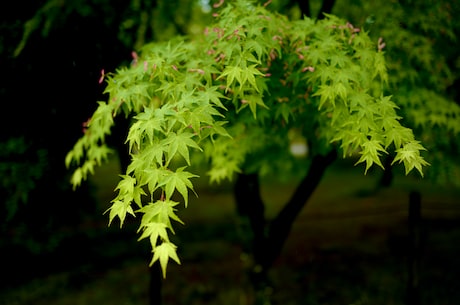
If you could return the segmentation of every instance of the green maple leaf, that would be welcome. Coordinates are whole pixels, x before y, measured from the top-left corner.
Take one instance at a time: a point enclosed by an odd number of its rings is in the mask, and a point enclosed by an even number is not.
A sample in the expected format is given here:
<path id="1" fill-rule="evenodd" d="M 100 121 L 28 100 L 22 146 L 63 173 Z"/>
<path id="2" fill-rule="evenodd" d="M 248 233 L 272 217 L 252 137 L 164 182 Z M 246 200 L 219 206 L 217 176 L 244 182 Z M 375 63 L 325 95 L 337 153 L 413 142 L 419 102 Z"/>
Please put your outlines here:
<path id="1" fill-rule="evenodd" d="M 243 171 L 239 168 L 239 162 L 236 160 L 229 159 L 231 160 L 226 160 L 223 162 L 215 162 L 219 164 L 213 166 L 207 173 L 207 174 L 210 178 L 211 183 L 215 182 L 220 183 L 222 180 L 227 179 L 231 180 L 234 173 L 239 173 Z"/>
<path id="2" fill-rule="evenodd" d="M 212 126 L 214 122 L 212 115 L 217 115 L 221 116 L 222 115 L 209 104 L 205 104 L 196 108 L 192 111 L 184 113 L 186 125 L 191 127 L 193 129 L 194 133 L 199 134 L 201 130 L 200 129 L 202 124 L 206 124 L 208 126 Z"/>
<path id="3" fill-rule="evenodd" d="M 115 217 L 118 217 L 120 220 L 120 228 L 121 228 L 124 222 L 127 213 L 131 214 L 131 215 L 135 216 L 134 212 L 130 204 L 130 202 L 126 202 L 121 200 L 114 200 L 111 207 L 103 213 L 110 211 L 109 216 L 109 226 Z"/>
<path id="4" fill-rule="evenodd" d="M 133 197 L 133 201 L 140 207 L 142 207 L 142 201 L 141 197 L 144 195 L 147 195 L 142 187 L 136 185 L 133 192 L 132 197 Z"/>
<path id="5" fill-rule="evenodd" d="M 91 174 L 94 174 L 94 167 L 96 164 L 96 162 L 95 161 L 90 159 L 85 162 L 81 168 L 83 175 L 84 179 L 86 177 L 88 172 Z"/>
<path id="6" fill-rule="evenodd" d="M 164 241 L 161 245 L 160 245 L 154 248 L 153 253 L 154 251 L 154 255 L 150 264 L 151 267 L 155 261 L 159 260 L 162 269 L 162 273 L 164 278 L 166 277 L 166 271 L 168 262 L 170 258 L 172 259 L 180 265 L 180 261 L 177 255 L 176 249 L 178 248 L 173 244 L 174 243 Z"/>
<path id="7" fill-rule="evenodd" d="M 384 169 L 384 167 L 381 162 L 379 157 L 381 152 L 387 153 L 379 141 L 375 140 L 370 140 L 362 144 L 363 150 L 361 153 L 361 157 L 360 158 L 356 163 L 355 165 L 364 162 L 366 162 L 366 167 L 365 172 L 366 174 L 368 170 L 374 163 L 378 165 L 383 169 Z"/>
<path id="8" fill-rule="evenodd" d="M 329 85 L 320 85 L 319 89 L 312 95 L 314 96 L 318 96 L 320 97 L 320 101 L 318 107 L 319 111 L 320 110 L 327 101 L 331 102 L 333 106 L 335 105 L 335 101 L 336 93 L 333 87 Z"/>
<path id="9" fill-rule="evenodd" d="M 227 109 L 223 104 L 221 100 L 226 99 L 228 100 L 229 98 L 225 96 L 221 93 L 218 90 L 218 86 L 213 86 L 205 89 L 207 90 L 199 91 L 196 94 L 198 99 L 206 101 L 208 101 L 221 108 L 225 110 L 227 110 Z"/>
<path id="10" fill-rule="evenodd" d="M 169 154 L 165 164 L 169 164 L 172 159 L 176 154 L 178 152 L 186 161 L 190 165 L 189 151 L 188 147 L 194 148 L 203 151 L 198 145 L 192 138 L 195 134 L 188 132 L 177 133 L 171 132 L 166 139 L 165 138 L 162 142 L 163 145 L 167 145 L 168 148 L 167 153 Z"/>
<path id="11" fill-rule="evenodd" d="M 262 96 L 260 95 L 250 94 L 252 95 L 246 95 L 244 99 L 249 106 L 252 113 L 255 119 L 257 118 L 256 111 L 257 111 L 257 107 L 258 105 L 268 109 L 268 108 L 263 101 Z"/>
<path id="12" fill-rule="evenodd" d="M 144 215 L 142 219 L 142 223 L 159 222 L 165 224 L 167 228 L 171 230 L 174 234 L 174 231 L 170 221 L 170 219 L 174 220 L 182 224 L 184 224 L 180 218 L 175 214 L 176 210 L 174 207 L 180 203 L 169 200 L 159 200 L 153 203 L 149 203 L 137 211 L 144 213 Z"/>
<path id="13" fill-rule="evenodd" d="M 71 177 L 71 183 L 75 191 L 76 187 L 80 186 L 81 183 L 83 179 L 83 173 L 82 168 L 77 168 L 74 172 Z"/>
<path id="14" fill-rule="evenodd" d="M 141 223 L 139 230 L 140 232 L 142 229 L 142 234 L 139 238 L 138 241 L 148 237 L 153 250 L 157 245 L 158 238 L 159 239 L 163 241 L 169 241 L 169 237 L 166 228 L 167 230 L 167 225 L 163 223 L 159 222 L 158 222 Z"/>
<path id="15" fill-rule="evenodd" d="M 388 130 L 387 130 L 385 135 L 386 137 L 385 145 L 386 149 L 391 143 L 394 143 L 395 148 L 397 149 L 401 148 L 402 143 L 403 143 L 414 140 L 414 137 L 411 129 L 400 126 L 396 126 Z"/>
<path id="16" fill-rule="evenodd" d="M 136 183 L 136 179 L 135 178 L 128 175 L 120 175 L 120 176 L 122 179 L 118 184 L 115 190 L 119 190 L 119 193 L 123 195 L 128 194 L 133 194 L 134 192 L 134 187 Z"/>
<path id="17" fill-rule="evenodd" d="M 193 192 L 193 185 L 189 179 L 198 176 L 186 171 L 184 171 L 185 167 L 181 167 L 176 170 L 176 172 L 171 172 L 165 179 L 164 186 L 165 184 L 165 195 L 167 200 L 169 200 L 173 194 L 176 189 L 181 195 L 184 199 L 185 206 L 189 205 L 188 204 L 188 189 L 191 189 Z"/>
<path id="18" fill-rule="evenodd" d="M 113 122 L 113 110 L 114 112 L 113 106 L 105 102 L 98 102 L 98 107 L 94 113 L 88 125 L 89 128 L 94 125 L 98 126 L 103 125 L 111 125 Z"/>
<path id="19" fill-rule="evenodd" d="M 234 81 L 237 80 L 241 85 L 242 81 L 242 70 L 240 67 L 236 66 L 227 66 L 221 74 L 217 79 L 220 79 L 226 77 L 227 83 L 226 85 L 227 89 L 231 87 Z"/>
<path id="20" fill-rule="evenodd" d="M 171 172 L 163 168 L 148 168 L 143 170 L 143 175 L 141 180 L 141 184 L 147 184 L 148 189 L 150 193 L 152 193 L 159 187 L 163 186 L 165 183 L 165 177 L 169 176 Z"/>
<path id="21" fill-rule="evenodd" d="M 165 122 L 163 113 L 157 109 L 145 108 L 143 113 L 141 113 L 135 117 L 138 121 L 133 124 L 133 129 L 137 128 L 141 129 L 141 133 L 146 134 L 150 141 L 154 141 L 154 132 L 157 131 L 164 132 L 164 128 Z"/>
<path id="22" fill-rule="evenodd" d="M 88 159 L 90 159 L 95 160 L 95 161 L 97 165 L 101 165 L 103 161 L 107 160 L 109 155 L 113 153 L 114 151 L 105 145 L 101 145 L 99 146 L 92 146 L 88 149 L 87 153 L 88 155 Z"/>
<path id="23" fill-rule="evenodd" d="M 256 70 L 256 65 L 252 65 L 243 70 L 242 68 L 241 79 L 241 86 L 242 86 L 247 82 L 245 81 L 249 82 L 256 91 L 259 92 L 259 90 L 258 85 L 257 85 L 255 76 L 260 75 L 258 76 L 263 76 L 264 74 L 257 69 Z"/>
<path id="24" fill-rule="evenodd" d="M 397 162 L 403 163 L 405 167 L 406 175 L 415 167 L 423 178 L 423 174 L 422 167 L 423 166 L 431 165 L 421 156 L 419 151 L 426 150 L 419 142 L 414 140 L 405 144 L 401 148 L 396 150 L 396 156 L 392 163 L 393 164 Z"/>
<path id="25" fill-rule="evenodd" d="M 75 144 L 72 150 L 66 155 L 65 160 L 65 164 L 68 169 L 72 165 L 72 161 L 74 161 L 78 164 L 82 158 L 84 154 L 84 147 L 88 145 L 88 138 L 86 137 L 81 137 Z"/>

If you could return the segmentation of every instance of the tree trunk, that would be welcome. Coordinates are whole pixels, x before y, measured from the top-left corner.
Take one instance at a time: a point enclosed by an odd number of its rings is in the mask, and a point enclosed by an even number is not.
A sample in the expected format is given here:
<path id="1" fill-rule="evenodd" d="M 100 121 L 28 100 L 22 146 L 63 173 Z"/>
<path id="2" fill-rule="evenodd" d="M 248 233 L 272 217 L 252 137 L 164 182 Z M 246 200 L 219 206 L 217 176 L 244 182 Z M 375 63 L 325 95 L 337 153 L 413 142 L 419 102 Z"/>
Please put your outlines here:
<path id="1" fill-rule="evenodd" d="M 420 265 L 421 243 L 421 197 L 420 193 L 415 191 L 410 193 L 409 200 L 409 214 L 408 218 L 409 236 L 408 263 L 407 297 L 406 301 L 407 305 L 419 305 L 420 303 L 419 271 Z"/>
<path id="2" fill-rule="evenodd" d="M 394 155 L 386 155 L 384 159 L 384 171 L 378 183 L 377 188 L 384 187 L 386 188 L 390 186 L 393 180 L 392 162 L 394 161 Z"/>
<path id="3" fill-rule="evenodd" d="M 318 155 L 313 158 L 312 163 L 308 171 L 308 173 L 298 186 L 293 195 L 276 217 L 272 220 L 270 224 L 267 244 L 269 247 L 262 259 L 262 264 L 265 268 L 269 268 L 279 255 L 290 232 L 292 225 L 299 214 L 318 185 L 325 171 L 332 163 L 336 158 L 336 151 L 334 150 L 325 156 Z"/>
<path id="4" fill-rule="evenodd" d="M 324 19 L 325 17 L 324 13 L 328 14 L 331 14 L 333 7 L 335 3 L 335 0 L 323 0 L 322 5 L 317 17 L 319 19 Z"/>
<path id="5" fill-rule="evenodd" d="M 161 294 L 162 288 L 162 274 L 159 262 L 157 260 L 150 268 L 150 273 L 149 294 L 149 305 L 161 305 L 162 303 L 162 292 Z"/>
<path id="6" fill-rule="evenodd" d="M 267 300 L 266 289 L 269 285 L 267 276 L 265 270 L 261 266 L 259 262 L 261 257 L 263 257 L 266 247 L 264 204 L 260 194 L 259 176 L 256 174 L 239 174 L 234 187 L 234 194 L 237 210 L 240 220 L 240 237 L 242 241 L 243 251 L 253 260 L 246 264 L 247 271 L 249 279 L 250 291 L 249 296 L 245 296 L 251 301 L 248 301 L 249 304 L 265 304 Z"/>
<path id="7" fill-rule="evenodd" d="M 267 273 L 269 269 L 280 254 L 284 244 L 287 239 L 294 221 L 318 185 L 326 169 L 336 159 L 336 152 L 332 151 L 326 156 L 315 156 L 309 169 L 307 174 L 296 189 L 293 195 L 280 212 L 268 225 L 264 213 L 264 204 L 260 194 L 260 189 L 259 178 L 257 174 L 239 174 L 235 183 L 234 194 L 238 213 L 245 227 L 243 225 L 243 249 L 251 255 L 253 260 L 249 269 L 249 278 L 255 293 L 255 304 L 262 304 L 266 302 L 269 297 L 270 288 Z"/>

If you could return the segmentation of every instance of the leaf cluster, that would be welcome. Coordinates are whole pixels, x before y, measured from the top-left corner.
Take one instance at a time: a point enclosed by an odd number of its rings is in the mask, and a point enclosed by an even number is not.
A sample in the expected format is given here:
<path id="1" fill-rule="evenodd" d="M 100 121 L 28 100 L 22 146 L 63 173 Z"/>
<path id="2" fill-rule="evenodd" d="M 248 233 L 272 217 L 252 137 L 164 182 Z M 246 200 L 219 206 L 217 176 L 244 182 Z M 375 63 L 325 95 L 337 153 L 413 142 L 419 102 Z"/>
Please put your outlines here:
<path id="1" fill-rule="evenodd" d="M 342 12 L 347 12 L 346 17 L 370 30 L 375 39 L 380 39 L 385 45 L 383 49 L 389 73 L 387 91 L 391 93 L 399 108 L 399 113 L 404 119 L 404 124 L 412 130 L 430 152 L 427 159 L 432 165 L 428 175 L 435 183 L 459 185 L 460 167 L 457 156 L 460 149 L 460 107 L 458 102 L 459 92 L 456 88 L 460 74 L 457 33 L 460 29 L 460 23 L 456 17 L 460 12 L 460 5 L 451 1 L 425 1 L 400 1 L 389 3 L 385 1 L 357 1 L 354 7 L 336 7 Z"/>

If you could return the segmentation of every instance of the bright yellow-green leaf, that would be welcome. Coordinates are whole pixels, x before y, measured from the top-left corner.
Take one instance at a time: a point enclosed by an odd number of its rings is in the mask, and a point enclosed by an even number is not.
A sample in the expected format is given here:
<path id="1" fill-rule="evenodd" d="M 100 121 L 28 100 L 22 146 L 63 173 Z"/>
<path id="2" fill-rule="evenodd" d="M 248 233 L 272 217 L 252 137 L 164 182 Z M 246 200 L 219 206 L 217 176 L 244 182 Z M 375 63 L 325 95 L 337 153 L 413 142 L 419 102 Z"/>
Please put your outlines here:
<path id="1" fill-rule="evenodd" d="M 111 207 L 107 210 L 105 212 L 109 211 L 109 227 L 116 216 L 120 219 L 120 228 L 122 227 L 127 213 L 132 214 L 130 215 L 135 216 L 134 212 L 130 204 L 130 202 L 126 202 L 121 200 L 114 200 Z"/>
<path id="2" fill-rule="evenodd" d="M 384 167 L 380 160 L 380 152 L 382 152 L 387 153 L 384 148 L 383 148 L 381 143 L 375 140 L 370 140 L 362 144 L 362 151 L 360 152 L 361 156 L 359 160 L 355 163 L 358 164 L 364 162 L 366 163 L 366 167 L 365 172 L 366 174 L 368 170 L 374 163 L 384 169 Z"/>
<path id="3" fill-rule="evenodd" d="M 158 259 L 159 261 L 161 266 L 162 272 L 164 279 L 166 276 L 166 271 L 168 262 L 170 258 L 174 260 L 176 263 L 180 264 L 180 261 L 177 255 L 176 249 L 178 248 L 171 242 L 164 241 L 161 245 L 155 247 L 153 251 L 154 255 L 150 264 L 151 267 Z"/>
<path id="4" fill-rule="evenodd" d="M 185 167 L 181 167 L 176 170 L 176 172 L 171 172 L 165 179 L 165 195 L 167 200 L 169 200 L 173 194 L 176 189 L 182 196 L 184 201 L 186 207 L 188 203 L 188 189 L 193 190 L 193 185 L 189 178 L 198 177 L 198 176 L 186 171 L 184 171 Z"/>

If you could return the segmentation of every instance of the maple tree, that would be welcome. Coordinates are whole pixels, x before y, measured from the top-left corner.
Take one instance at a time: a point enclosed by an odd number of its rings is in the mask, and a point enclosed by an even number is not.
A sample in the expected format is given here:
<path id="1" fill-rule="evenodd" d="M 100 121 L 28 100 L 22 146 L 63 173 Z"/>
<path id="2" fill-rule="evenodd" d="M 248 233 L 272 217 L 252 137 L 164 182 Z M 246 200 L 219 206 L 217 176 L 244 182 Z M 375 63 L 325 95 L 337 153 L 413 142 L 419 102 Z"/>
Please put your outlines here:
<path id="1" fill-rule="evenodd" d="M 178 37 L 165 42 L 146 44 L 133 58 L 131 65 L 103 75 L 106 85 L 107 101 L 101 101 L 86 126 L 85 132 L 65 158 L 67 167 L 76 166 L 71 183 L 77 188 L 112 152 L 105 142 L 117 116 L 128 116 L 132 122 L 127 133 L 126 143 L 132 159 L 116 188 L 118 192 L 108 210 L 110 224 L 117 218 L 122 226 L 128 214 L 141 216 L 139 225 L 140 239 L 149 238 L 153 253 L 152 264 L 159 260 L 165 277 L 169 259 L 180 262 L 174 244 L 168 235 L 174 231 L 171 221 L 182 222 L 175 212 L 181 200 L 187 207 L 189 192 L 194 191 L 192 165 L 207 166 L 211 183 L 231 179 L 238 173 L 248 175 L 271 175 L 275 173 L 315 168 L 316 161 L 326 159 L 339 151 L 343 157 L 360 154 L 358 162 L 365 164 L 364 173 L 373 165 L 383 167 L 381 157 L 391 151 L 395 153 L 393 164 L 402 163 L 407 173 L 415 169 L 423 176 L 423 167 L 428 164 L 421 154 L 424 149 L 411 130 L 401 124 L 398 106 L 385 91 L 388 78 L 384 54 L 379 44 L 369 38 L 368 33 L 333 15 L 318 21 L 307 18 L 294 22 L 249 1 L 237 1 L 224 5 L 215 12 L 215 21 L 202 35 L 192 38 Z M 309 151 L 299 157 L 290 150 L 294 138 L 302 141 Z"/>

